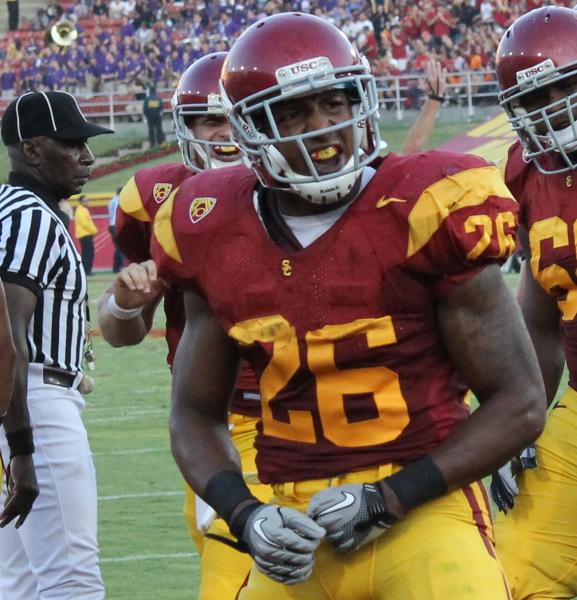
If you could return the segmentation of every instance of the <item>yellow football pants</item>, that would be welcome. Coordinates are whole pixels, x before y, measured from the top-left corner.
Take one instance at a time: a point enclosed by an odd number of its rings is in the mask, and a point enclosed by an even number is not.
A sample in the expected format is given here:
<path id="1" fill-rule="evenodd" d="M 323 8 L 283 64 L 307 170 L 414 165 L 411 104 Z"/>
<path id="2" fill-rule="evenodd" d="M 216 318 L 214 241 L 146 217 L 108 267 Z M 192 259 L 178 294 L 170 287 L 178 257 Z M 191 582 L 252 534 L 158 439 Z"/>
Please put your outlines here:
<path id="1" fill-rule="evenodd" d="M 571 599 L 577 596 L 577 392 L 570 387 L 550 413 L 543 433 L 536 444 L 538 468 L 524 471 L 518 479 L 520 492 L 514 508 L 505 515 L 499 514 L 496 520 L 496 533 L 497 551 L 506 572 L 514 600 L 560 599 Z"/>
<path id="2" fill-rule="evenodd" d="M 302 584 L 286 586 L 276 583 L 255 569 L 252 570 L 246 586 L 239 595 L 240 600 L 275 600 L 288 598 L 299 600 L 508 600 L 510 596 L 500 564 L 495 556 L 492 539 L 492 524 L 485 490 L 479 482 L 417 508 L 371 543 L 354 552 L 343 555 L 337 554 L 327 541 L 322 543 L 317 551 L 314 570 L 310 579 Z M 305 511 L 311 496 L 326 487 L 350 483 L 371 482 L 386 476 L 400 468 L 396 466 L 385 465 L 377 468 L 348 474 L 338 478 L 275 485 L 273 502 Z"/>
<path id="3" fill-rule="evenodd" d="M 225 522 L 219 518 L 215 519 L 208 530 L 209 537 L 205 537 L 197 528 L 196 511 L 196 495 L 185 483 L 185 497 L 184 512 L 190 533 L 201 557 L 199 600 L 235 600 L 239 590 L 246 581 L 252 565 L 252 559 L 248 554 L 242 553 L 222 542 L 210 537 L 215 536 L 233 541 L 237 541 L 231 534 Z M 272 495 L 271 487 L 260 484 L 256 475 L 254 440 L 256 435 L 256 425 L 258 419 L 231 414 L 231 437 L 240 455 L 243 473 L 251 491 L 258 499 L 264 502 L 269 501 Z"/>

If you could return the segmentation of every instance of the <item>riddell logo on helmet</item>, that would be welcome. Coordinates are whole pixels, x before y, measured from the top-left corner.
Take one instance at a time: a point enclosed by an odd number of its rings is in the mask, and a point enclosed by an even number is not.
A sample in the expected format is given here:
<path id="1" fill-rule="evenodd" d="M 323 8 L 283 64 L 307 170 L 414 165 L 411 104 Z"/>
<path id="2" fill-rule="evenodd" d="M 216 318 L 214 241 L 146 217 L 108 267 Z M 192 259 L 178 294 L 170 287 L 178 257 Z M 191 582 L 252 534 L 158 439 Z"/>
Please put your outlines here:
<path id="1" fill-rule="evenodd" d="M 520 84 L 525 83 L 540 75 L 554 71 L 556 68 L 552 60 L 547 58 L 546 60 L 538 64 L 516 73 L 517 83 Z"/>
<path id="2" fill-rule="evenodd" d="M 313 75 L 327 72 L 333 69 L 333 66 L 328 57 L 317 57 L 308 60 L 284 66 L 276 70 L 275 74 L 278 83 L 282 84 L 293 80 L 298 79 L 310 74 Z"/>

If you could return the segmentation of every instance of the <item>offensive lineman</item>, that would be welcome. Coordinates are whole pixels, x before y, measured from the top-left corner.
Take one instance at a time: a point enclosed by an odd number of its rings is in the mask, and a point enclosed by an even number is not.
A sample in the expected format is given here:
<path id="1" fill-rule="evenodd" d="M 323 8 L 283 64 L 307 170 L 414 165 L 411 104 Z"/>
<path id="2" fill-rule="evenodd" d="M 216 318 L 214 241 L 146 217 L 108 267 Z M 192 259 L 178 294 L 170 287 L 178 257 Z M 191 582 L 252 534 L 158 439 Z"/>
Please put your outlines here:
<path id="1" fill-rule="evenodd" d="M 537 469 L 523 471 L 518 478 L 519 496 L 506 498 L 500 503 L 501 510 L 514 509 L 498 516 L 496 523 L 498 550 L 510 583 L 514 599 L 573 599 L 577 594 L 577 418 L 577 257 L 576 253 L 577 219 L 577 123 L 577 12 L 564 7 L 546 6 L 519 17 L 505 33 L 497 52 L 497 72 L 501 93 L 499 98 L 519 139 L 509 149 L 505 172 L 506 184 L 520 204 L 520 237 L 526 256 L 519 287 L 521 308 L 538 356 L 545 383 L 548 405 L 553 405 L 543 434 L 536 443 Z M 554 403 L 566 360 L 569 373 L 569 386 L 561 398 Z"/>
<path id="2" fill-rule="evenodd" d="M 150 258 L 150 239 L 152 226 L 156 213 L 163 203 L 172 199 L 183 182 L 199 172 L 241 163 L 241 152 L 230 140 L 230 126 L 223 113 L 219 94 L 218 79 L 226 52 L 208 54 L 191 65 L 181 77 L 173 98 L 173 115 L 184 164 L 167 164 L 141 170 L 132 177 L 121 192 L 116 225 L 116 238 L 122 252 L 132 264 L 122 270 L 99 302 L 99 322 L 104 338 L 116 347 L 140 343 L 151 327 L 156 308 L 163 299 L 166 318 L 167 363 L 171 366 L 185 321 L 182 293 L 178 286 L 167 287 L 156 277 L 156 266 Z M 214 511 L 198 498 L 186 484 L 184 514 L 191 534 L 201 557 L 201 574 L 199 598 L 221 600 L 233 599 L 250 570 L 251 558 L 230 546 L 232 540 L 225 523 L 218 519 L 213 523 Z M 251 488 L 257 496 L 267 500 L 271 494 L 270 487 L 258 485 L 254 463 L 254 443 L 256 419 L 260 412 L 260 397 L 254 375 L 247 367 L 240 376 L 231 410 L 232 435 L 243 458 L 243 471 L 252 483 Z M 195 213 L 200 220 L 206 206 L 198 204 Z"/>
<path id="3" fill-rule="evenodd" d="M 178 279 L 184 288 L 187 322 L 174 362 L 171 431 L 173 453 L 186 480 L 225 520 L 257 565 L 239 598 L 269 600 L 291 583 L 290 598 L 477 599 L 507 599 L 507 586 L 494 552 L 489 511 L 480 480 L 537 437 L 544 423 L 543 388 L 534 351 L 498 265 L 513 250 L 517 207 L 494 167 L 475 157 L 433 152 L 405 158 L 392 155 L 378 161 L 377 90 L 367 65 L 343 34 L 320 18 L 293 12 L 266 17 L 243 33 L 230 51 L 222 73 L 223 100 L 237 140 L 253 165 L 204 173 L 184 183 L 175 202 L 165 202 L 155 220 L 153 250 L 161 275 Z M 254 366 L 260 378 L 263 417 L 256 441 L 259 479 L 274 486 L 274 503 L 260 503 L 245 485 L 227 430 L 227 407 L 241 353 Z M 468 384 L 480 400 L 480 408 L 470 417 L 463 401 Z M 191 210 L 200 199 L 210 202 L 210 210 L 200 222 L 191 218 Z"/>

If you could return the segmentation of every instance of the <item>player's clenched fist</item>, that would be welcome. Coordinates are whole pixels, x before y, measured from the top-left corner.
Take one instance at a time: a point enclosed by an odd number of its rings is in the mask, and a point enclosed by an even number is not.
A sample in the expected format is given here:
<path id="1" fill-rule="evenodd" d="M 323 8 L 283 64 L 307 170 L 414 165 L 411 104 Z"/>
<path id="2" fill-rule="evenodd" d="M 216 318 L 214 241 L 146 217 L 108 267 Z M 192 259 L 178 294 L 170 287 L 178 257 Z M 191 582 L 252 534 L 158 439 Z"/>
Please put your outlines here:
<path id="1" fill-rule="evenodd" d="M 153 260 L 148 260 L 141 263 L 132 263 L 122 269 L 115 279 L 113 286 L 113 292 L 116 303 L 123 309 L 130 309 L 142 306 L 153 300 L 166 289 L 166 285 L 162 279 L 158 278 L 156 265 Z"/>
<path id="2" fill-rule="evenodd" d="M 356 549 L 370 542 L 380 535 L 397 520 L 388 507 L 383 494 L 378 484 L 351 484 L 326 489 L 314 495 L 310 501 L 307 514 L 326 530 L 326 538 L 335 548 L 338 552 L 345 553 Z"/>
<path id="3" fill-rule="evenodd" d="M 247 547 L 258 569 L 272 579 L 285 584 L 296 584 L 305 581 L 312 573 L 314 561 L 314 554 L 325 533 L 324 529 L 307 516 L 293 509 L 267 504 L 258 506 L 250 515 L 243 530 L 242 540 Z"/>

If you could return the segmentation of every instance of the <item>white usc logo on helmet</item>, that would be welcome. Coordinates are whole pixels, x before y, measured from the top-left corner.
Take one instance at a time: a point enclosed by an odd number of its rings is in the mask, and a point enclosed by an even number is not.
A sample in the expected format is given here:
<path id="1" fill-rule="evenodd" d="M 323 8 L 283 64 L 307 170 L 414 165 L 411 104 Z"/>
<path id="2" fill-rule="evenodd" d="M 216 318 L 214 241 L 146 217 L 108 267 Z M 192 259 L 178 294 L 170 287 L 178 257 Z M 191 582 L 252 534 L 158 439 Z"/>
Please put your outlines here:
<path id="1" fill-rule="evenodd" d="M 324 73 L 333 70 L 333 66 L 329 58 L 321 56 L 284 66 L 276 70 L 275 75 L 278 83 L 281 84 L 300 78 L 308 74 Z"/>
<path id="2" fill-rule="evenodd" d="M 551 59 L 546 59 L 546 60 L 524 70 L 519 71 L 516 73 L 517 83 L 519 84 L 527 82 L 535 77 L 555 70 L 556 67 Z"/>

